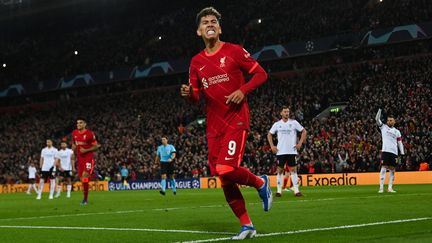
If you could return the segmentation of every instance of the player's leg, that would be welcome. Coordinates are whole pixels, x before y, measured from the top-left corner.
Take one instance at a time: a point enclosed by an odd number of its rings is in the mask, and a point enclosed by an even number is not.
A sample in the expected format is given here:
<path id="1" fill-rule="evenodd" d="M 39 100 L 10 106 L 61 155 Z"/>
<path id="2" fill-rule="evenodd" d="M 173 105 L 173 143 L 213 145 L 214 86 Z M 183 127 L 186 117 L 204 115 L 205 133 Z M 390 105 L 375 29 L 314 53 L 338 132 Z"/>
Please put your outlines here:
<path id="1" fill-rule="evenodd" d="M 294 193 L 294 195 L 298 197 L 302 196 L 302 194 L 299 190 L 298 186 L 299 178 L 297 172 L 297 166 L 290 166 L 289 171 L 290 171 L 290 175 L 292 182 L 293 186 L 292 186 Z"/>
<path id="2" fill-rule="evenodd" d="M 388 188 L 388 192 L 394 193 L 397 192 L 393 190 L 393 184 L 395 176 L 395 166 L 388 166 L 389 172 L 389 177 Z"/>
<path id="3" fill-rule="evenodd" d="M 62 188 L 63 178 L 62 174 L 60 174 L 56 177 L 57 185 L 55 198 L 56 196 L 56 198 L 60 197 L 61 192 Z"/>
<path id="4" fill-rule="evenodd" d="M 166 183 L 167 176 L 167 169 L 168 171 L 167 165 L 169 164 L 165 163 L 162 163 L 161 161 L 160 165 L 161 163 L 161 188 L 160 193 L 161 195 L 165 195 L 166 194 L 165 190 L 166 192 L 167 182 Z"/>
<path id="5" fill-rule="evenodd" d="M 263 201 L 263 207 L 266 212 L 271 208 L 272 201 L 269 178 L 265 175 L 260 178 L 252 173 L 247 169 L 240 166 L 242 160 L 246 142 L 247 132 L 246 130 L 234 130 L 232 131 L 227 131 L 225 135 L 221 138 L 219 155 L 217 156 L 216 169 L 217 174 L 227 183 L 235 183 L 241 185 L 245 185 L 253 187 L 257 189 L 261 198 Z"/>
<path id="6" fill-rule="evenodd" d="M 294 195 L 298 197 L 303 195 L 299 191 L 298 185 L 299 179 L 297 172 L 297 165 L 296 156 L 292 154 L 288 155 L 287 156 L 287 163 L 290 174 L 291 180 L 292 180 Z"/>
<path id="7" fill-rule="evenodd" d="M 276 177 L 277 185 L 277 190 L 276 197 L 281 197 L 282 193 L 282 186 L 284 174 L 284 168 L 285 162 L 284 155 L 281 155 L 277 156 L 277 173 Z"/>
<path id="8" fill-rule="evenodd" d="M 71 175 L 70 174 L 66 177 L 67 191 L 67 198 L 70 198 L 71 195 L 72 183 Z"/>
<path id="9" fill-rule="evenodd" d="M 41 198 L 44 187 L 44 183 L 48 178 L 49 172 L 45 171 L 42 171 L 42 177 L 40 179 L 39 186 L 38 195 L 36 199 L 40 200 Z"/>
<path id="10" fill-rule="evenodd" d="M 237 240 L 241 240 L 247 238 L 252 238 L 256 235 L 256 231 L 249 216 L 245 205 L 245 201 L 241 193 L 237 184 L 230 182 L 224 181 L 221 177 L 221 182 L 225 197 L 227 202 L 235 215 L 239 220 L 242 227 L 240 233 L 231 239 Z"/>
<path id="11" fill-rule="evenodd" d="M 32 179 L 32 184 L 31 184 L 33 188 L 33 189 L 37 195 L 38 192 L 38 189 L 36 185 L 36 180 L 34 179 Z"/>
<path id="12" fill-rule="evenodd" d="M 49 199 L 53 199 L 55 197 L 53 197 L 54 195 L 56 183 L 56 171 L 54 171 L 54 167 L 53 166 L 50 170 L 50 174 L 49 176 L 50 182 L 50 186 Z"/>
<path id="13" fill-rule="evenodd" d="M 94 163 L 93 159 L 92 161 L 88 162 L 79 163 L 79 167 L 78 165 L 79 170 L 78 172 L 80 176 L 83 187 L 83 201 L 80 203 L 83 205 L 87 205 L 88 203 L 89 183 L 91 174 L 93 173 Z"/>
<path id="14" fill-rule="evenodd" d="M 29 184 L 26 194 L 29 194 L 30 196 L 31 192 L 31 191 L 33 183 L 32 179 L 29 179 L 29 183 L 28 186 Z"/>
<path id="15" fill-rule="evenodd" d="M 389 153 L 385 152 L 382 152 L 381 157 L 381 161 L 380 178 L 380 187 L 378 193 L 383 193 L 384 191 L 384 186 L 386 174 L 387 171 L 392 164 L 391 165 L 391 160 L 389 156 Z"/>
<path id="16" fill-rule="evenodd" d="M 170 162 L 169 164 L 168 173 L 170 176 L 170 184 L 174 195 L 176 195 L 176 188 L 175 171 L 175 167 L 174 162 Z"/>

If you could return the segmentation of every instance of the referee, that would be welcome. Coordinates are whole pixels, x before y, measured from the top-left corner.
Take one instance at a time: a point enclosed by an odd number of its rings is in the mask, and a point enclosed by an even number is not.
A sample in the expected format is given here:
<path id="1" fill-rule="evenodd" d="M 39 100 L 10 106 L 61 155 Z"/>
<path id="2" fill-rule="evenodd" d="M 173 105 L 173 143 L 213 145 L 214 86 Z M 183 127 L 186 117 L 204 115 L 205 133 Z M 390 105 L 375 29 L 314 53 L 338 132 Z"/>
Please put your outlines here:
<path id="1" fill-rule="evenodd" d="M 161 186 L 160 195 L 166 195 L 165 189 L 166 191 L 167 184 L 166 179 L 169 174 L 171 187 L 175 196 L 176 194 L 176 190 L 175 171 L 175 167 L 174 160 L 176 156 L 176 150 L 174 146 L 170 144 L 168 144 L 168 140 L 166 136 L 161 137 L 162 145 L 158 146 L 156 155 L 155 162 L 161 164 Z"/>

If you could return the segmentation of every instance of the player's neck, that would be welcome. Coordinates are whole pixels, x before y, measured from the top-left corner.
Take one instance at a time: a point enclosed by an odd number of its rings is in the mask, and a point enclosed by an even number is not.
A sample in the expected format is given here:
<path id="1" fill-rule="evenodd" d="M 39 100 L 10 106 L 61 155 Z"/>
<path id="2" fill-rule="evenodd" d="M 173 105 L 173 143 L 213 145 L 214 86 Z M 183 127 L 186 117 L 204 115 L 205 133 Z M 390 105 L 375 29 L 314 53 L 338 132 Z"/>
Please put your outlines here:
<path id="1" fill-rule="evenodd" d="M 206 46 L 206 52 L 209 54 L 211 54 L 219 50 L 219 49 L 223 43 L 223 42 L 218 39 L 216 40 L 208 40 L 205 42 Z"/>
<path id="2" fill-rule="evenodd" d="M 288 118 L 282 118 L 283 121 L 286 122 L 290 119 Z"/>

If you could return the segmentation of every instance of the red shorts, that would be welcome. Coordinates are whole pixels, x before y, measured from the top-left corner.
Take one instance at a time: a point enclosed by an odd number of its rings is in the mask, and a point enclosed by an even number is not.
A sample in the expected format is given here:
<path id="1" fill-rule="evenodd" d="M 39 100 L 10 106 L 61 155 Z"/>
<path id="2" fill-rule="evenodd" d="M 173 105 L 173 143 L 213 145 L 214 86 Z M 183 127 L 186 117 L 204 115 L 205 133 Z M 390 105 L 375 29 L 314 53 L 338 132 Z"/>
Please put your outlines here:
<path id="1" fill-rule="evenodd" d="M 90 175 L 94 174 L 93 173 L 94 167 L 94 160 L 92 159 L 89 161 L 78 161 L 78 176 L 81 177 L 84 172 L 86 172 Z"/>
<path id="2" fill-rule="evenodd" d="M 230 130 L 228 129 L 226 133 L 220 136 L 208 138 L 208 157 L 210 170 L 212 175 L 216 175 L 216 165 L 218 164 L 231 166 L 235 168 L 239 167 L 242 160 L 246 143 L 247 135 L 248 134 L 247 130 Z"/>

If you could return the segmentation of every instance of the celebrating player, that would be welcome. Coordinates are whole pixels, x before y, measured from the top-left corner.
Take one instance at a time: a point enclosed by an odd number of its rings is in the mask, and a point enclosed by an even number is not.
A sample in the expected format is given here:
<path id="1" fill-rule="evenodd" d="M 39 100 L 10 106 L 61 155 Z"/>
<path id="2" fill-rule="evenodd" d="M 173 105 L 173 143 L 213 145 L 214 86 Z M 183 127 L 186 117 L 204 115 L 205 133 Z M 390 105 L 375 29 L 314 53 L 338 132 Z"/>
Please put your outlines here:
<path id="1" fill-rule="evenodd" d="M 99 147 L 95 136 L 93 132 L 86 128 L 87 124 L 85 118 L 77 118 L 77 128 L 72 133 L 72 149 L 75 153 L 77 158 L 78 170 L 78 176 L 80 177 L 83 187 L 83 193 L 84 197 L 81 203 L 83 205 L 88 205 L 88 199 L 89 183 L 90 177 L 93 173 L 94 165 L 94 153 Z"/>
<path id="2" fill-rule="evenodd" d="M 257 234 L 246 209 L 245 201 L 237 185 L 246 185 L 256 188 L 263 202 L 264 212 L 271 209 L 272 199 L 269 178 L 265 175 L 258 177 L 245 168 L 240 166 L 243 157 L 247 135 L 250 127 L 249 109 L 246 96 L 265 82 L 267 78 L 267 74 L 261 66 L 241 46 L 221 41 L 220 36 L 222 32 L 220 24 L 221 14 L 211 6 L 201 10 L 196 16 L 197 28 L 197 35 L 203 39 L 206 48 L 192 58 L 189 71 L 189 84 L 181 86 L 181 95 L 196 103 L 200 98 L 200 94 L 204 94 L 206 102 L 208 154 L 209 165 L 212 175 L 219 175 L 226 200 L 234 213 L 239 219 L 242 226 L 239 234 L 232 239 L 239 239 L 252 238 Z M 252 75 L 249 81 L 245 82 L 244 74 Z"/>
<path id="3" fill-rule="evenodd" d="M 60 196 L 62 185 L 61 185 L 64 179 L 66 179 L 67 187 L 67 198 L 70 198 L 71 191 L 72 185 L 71 180 L 74 170 L 75 172 L 75 167 L 74 162 L 75 160 L 73 151 L 67 147 L 67 145 L 66 141 L 62 141 L 61 144 L 61 148 L 57 153 L 55 157 L 56 157 L 56 163 L 58 175 L 57 192 L 55 196 L 57 198 Z"/>
<path id="4" fill-rule="evenodd" d="M 404 156 L 404 147 L 403 145 L 400 131 L 394 127 L 395 123 L 395 118 L 391 115 L 387 115 L 387 124 L 383 124 L 380 119 L 381 115 L 381 109 L 379 109 L 377 113 L 375 118 L 378 125 L 381 131 L 382 137 L 382 155 L 381 159 L 380 182 L 380 188 L 378 193 L 384 193 L 384 183 L 385 179 L 386 171 L 389 170 L 388 192 L 394 193 L 397 192 L 393 190 L 393 184 L 395 173 L 396 160 L 398 156 L 398 149 L 399 147 L 400 154 Z"/>
<path id="5" fill-rule="evenodd" d="M 285 164 L 287 164 L 289 169 L 290 175 L 292 182 L 295 196 L 302 196 L 298 188 L 298 182 L 297 167 L 296 156 L 304 141 L 305 141 L 307 132 L 300 123 L 293 119 L 289 119 L 290 109 L 284 106 L 280 113 L 282 119 L 274 123 L 267 136 L 270 145 L 273 153 L 276 153 L 278 162 L 277 177 L 277 191 L 276 196 L 279 197 L 282 195 L 282 184 Z M 273 142 L 273 135 L 277 133 L 278 146 L 276 147 Z M 300 140 L 297 143 L 297 132 L 301 132 Z"/>
<path id="6" fill-rule="evenodd" d="M 156 157 L 155 159 L 156 163 L 161 163 L 161 188 L 160 193 L 165 196 L 165 191 L 167 186 L 166 179 L 168 174 L 171 178 L 170 182 L 173 192 L 174 195 L 176 195 L 176 191 L 175 170 L 175 164 L 174 160 L 176 156 L 176 150 L 174 146 L 170 144 L 168 144 L 168 140 L 166 136 L 165 136 L 161 138 L 162 142 L 162 145 L 158 146 L 157 151 Z"/>
<path id="7" fill-rule="evenodd" d="M 43 148 L 41 152 L 40 165 L 42 177 L 40 178 L 40 182 L 38 194 L 37 199 L 40 200 L 41 198 L 44 186 L 44 182 L 48 181 L 48 177 L 50 180 L 50 190 L 49 199 L 53 199 L 54 192 L 55 188 L 55 169 L 54 165 L 55 161 L 55 156 L 58 151 L 54 146 L 53 148 L 53 143 L 51 139 L 47 139 L 46 142 L 47 147 Z"/>

